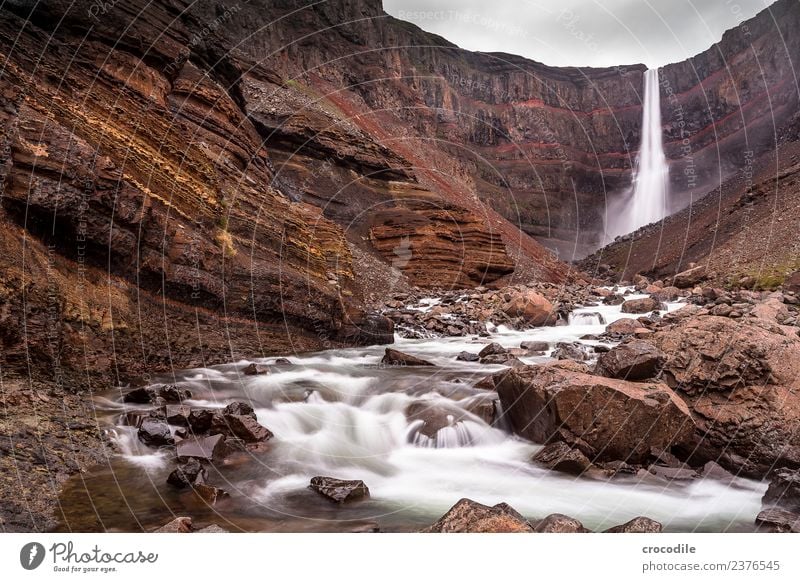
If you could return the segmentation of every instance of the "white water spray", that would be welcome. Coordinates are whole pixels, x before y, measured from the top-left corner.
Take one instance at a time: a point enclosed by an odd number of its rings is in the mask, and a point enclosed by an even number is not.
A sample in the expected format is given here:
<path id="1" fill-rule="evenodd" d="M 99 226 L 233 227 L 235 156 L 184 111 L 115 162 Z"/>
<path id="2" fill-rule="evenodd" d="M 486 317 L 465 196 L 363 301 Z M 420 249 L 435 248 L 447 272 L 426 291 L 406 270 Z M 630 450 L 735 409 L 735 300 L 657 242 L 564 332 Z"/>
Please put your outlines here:
<path id="1" fill-rule="evenodd" d="M 609 213 L 607 233 L 611 239 L 634 231 L 643 226 L 663 219 L 667 214 L 668 167 L 662 144 L 662 134 L 658 69 L 650 69 L 645 72 L 645 92 L 643 105 L 642 138 L 633 181 L 632 195 L 624 199 L 624 208 L 609 208 Z"/>

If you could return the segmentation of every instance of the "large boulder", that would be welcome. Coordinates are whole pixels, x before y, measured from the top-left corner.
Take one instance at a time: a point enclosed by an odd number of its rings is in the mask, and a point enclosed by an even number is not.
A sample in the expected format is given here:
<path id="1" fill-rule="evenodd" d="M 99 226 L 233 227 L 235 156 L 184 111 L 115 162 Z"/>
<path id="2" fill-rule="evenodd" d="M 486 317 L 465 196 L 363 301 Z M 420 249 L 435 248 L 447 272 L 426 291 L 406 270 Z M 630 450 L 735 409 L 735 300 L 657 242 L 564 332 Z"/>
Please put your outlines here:
<path id="1" fill-rule="evenodd" d="M 391 348 L 386 348 L 384 356 L 381 363 L 385 365 L 396 366 L 433 366 L 433 364 L 427 361 L 412 355 L 407 354 Z"/>
<path id="2" fill-rule="evenodd" d="M 169 446 L 174 444 L 174 438 L 171 433 L 169 426 L 165 420 L 156 418 L 148 417 L 143 420 L 137 432 L 138 439 L 146 445 L 154 447 Z"/>
<path id="3" fill-rule="evenodd" d="M 274 436 L 270 430 L 258 423 L 256 414 L 250 404 L 243 402 L 233 402 L 220 411 L 213 412 L 210 429 L 212 435 L 219 434 L 240 439 L 246 443 L 255 443 L 267 441 Z"/>
<path id="4" fill-rule="evenodd" d="M 608 377 L 629 380 L 641 380 L 655 377 L 664 359 L 663 353 L 651 343 L 641 340 L 634 340 L 619 345 L 600 356 L 595 370 L 597 374 Z"/>
<path id="5" fill-rule="evenodd" d="M 502 310 L 507 316 L 520 318 L 526 323 L 533 326 L 537 326 L 554 325 L 557 319 L 557 315 L 553 305 L 547 298 L 535 291 L 531 290 L 524 290 L 513 293 L 508 301 L 503 305 Z"/>
<path id="6" fill-rule="evenodd" d="M 571 444 L 580 443 L 582 450 L 595 460 L 624 460 L 630 462 L 643 462 L 648 456 L 652 447 L 667 449 L 675 445 L 688 444 L 694 430 L 694 424 L 686 404 L 665 385 L 658 383 L 637 383 L 595 376 L 569 369 L 557 363 L 548 365 L 528 366 L 500 373 L 494 378 L 503 408 L 515 433 L 537 443 L 564 441 Z"/>
<path id="7" fill-rule="evenodd" d="M 591 533 L 583 525 L 580 521 L 565 515 L 556 513 L 549 515 L 537 523 L 534 528 L 535 533 Z"/>
<path id="8" fill-rule="evenodd" d="M 621 309 L 621 313 L 638 314 L 643 314 L 658 310 L 664 309 L 663 304 L 657 300 L 651 297 L 644 298 L 627 300 L 623 303 Z"/>
<path id="9" fill-rule="evenodd" d="M 422 532 L 427 533 L 533 533 L 533 528 L 521 515 L 506 504 L 499 504 L 492 507 L 484 505 L 468 499 L 461 499 L 444 515 L 434 524 Z"/>
<path id="10" fill-rule="evenodd" d="M 795 512 L 800 513 L 800 470 L 778 469 L 772 476 L 769 486 L 762 499 L 762 504 L 766 506 L 779 507 Z"/>
<path id="11" fill-rule="evenodd" d="M 623 524 L 605 530 L 605 533 L 659 533 L 663 531 L 663 525 L 660 523 L 646 517 L 640 516 L 633 519 Z"/>
<path id="12" fill-rule="evenodd" d="M 696 286 L 706 278 L 706 266 L 697 266 L 684 271 L 675 275 L 673 279 L 673 285 L 681 289 L 692 288 Z"/>
<path id="13" fill-rule="evenodd" d="M 318 476 L 311 479 L 309 488 L 331 501 L 340 504 L 368 498 L 370 496 L 369 489 L 362 480 L 343 480 L 330 477 Z"/>
<path id="14" fill-rule="evenodd" d="M 507 354 L 510 352 L 499 343 L 493 342 L 484 347 L 478 354 L 479 358 L 482 358 L 493 355 L 502 355 Z"/>
<path id="15" fill-rule="evenodd" d="M 762 479 L 774 467 L 800 468 L 800 340 L 780 326 L 755 319 L 746 321 L 706 315 L 683 318 L 653 335 L 651 340 L 666 356 L 661 375 L 671 387 L 683 394 L 693 413 L 697 426 L 697 431 L 687 452 L 691 453 L 690 462 L 700 464 L 712 460 L 736 474 Z"/>
<path id="16" fill-rule="evenodd" d="M 544 447 L 533 456 L 532 460 L 548 469 L 574 475 L 580 475 L 589 469 L 592 465 L 591 461 L 577 448 L 573 448 L 563 442 L 554 442 Z"/>

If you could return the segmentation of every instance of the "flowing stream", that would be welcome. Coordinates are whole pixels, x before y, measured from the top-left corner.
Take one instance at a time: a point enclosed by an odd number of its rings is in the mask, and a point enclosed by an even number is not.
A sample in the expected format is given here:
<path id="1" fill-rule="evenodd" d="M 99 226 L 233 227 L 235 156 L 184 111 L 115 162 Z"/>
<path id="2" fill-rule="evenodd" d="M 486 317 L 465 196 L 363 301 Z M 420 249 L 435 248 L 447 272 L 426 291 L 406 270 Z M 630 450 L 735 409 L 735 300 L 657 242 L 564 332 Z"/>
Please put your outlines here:
<path id="1" fill-rule="evenodd" d="M 667 196 L 669 171 L 662 143 L 661 107 L 658 69 L 650 69 L 645 72 L 645 89 L 641 130 L 641 141 L 633 183 L 632 193 L 621 200 L 622 208 L 609 209 L 609 215 L 607 231 L 610 242 L 617 236 L 632 232 L 645 225 L 659 221 L 667 215 Z"/>
<path id="2" fill-rule="evenodd" d="M 661 521 L 668 531 L 749 531 L 759 508 L 765 485 L 741 479 L 732 485 L 709 479 L 675 483 L 640 481 L 633 477 L 602 481 L 564 475 L 535 466 L 529 459 L 540 447 L 509 434 L 500 412 L 489 425 L 497 393 L 473 387 L 475 383 L 503 367 L 456 361 L 455 356 L 462 350 L 477 352 L 489 340 L 514 348 L 524 341 L 574 341 L 596 346 L 600 340 L 580 338 L 601 333 L 606 325 L 624 316 L 617 305 L 577 309 L 566 326 L 516 331 L 490 325 L 490 338 L 397 339 L 396 348 L 434 362 L 437 367 L 381 367 L 384 346 L 329 351 L 290 357 L 291 364 L 275 364 L 275 357 L 255 361 L 273 366 L 271 375 L 242 376 L 243 362 L 187 371 L 162 381 L 178 381 L 192 390 L 194 406 L 221 407 L 234 400 L 251 400 L 261 422 L 275 434 L 266 450 L 209 469 L 209 482 L 228 491 L 231 496 L 210 507 L 189 492 L 178 492 L 164 482 L 174 466 L 170 453 L 156 451 L 139 443 L 134 430 L 119 420 L 132 405 L 122 405 L 119 389 L 95 397 L 96 408 L 108 418 L 121 453 L 110 458 L 108 464 L 69 481 L 62 496 L 63 530 L 134 531 L 156 527 L 178 515 L 191 515 L 197 524 L 216 523 L 229 530 L 264 531 L 359 531 L 378 525 L 382 531 L 416 531 L 434 522 L 463 496 L 485 504 L 508 503 L 532 520 L 557 512 L 577 518 L 592 530 L 600 530 L 642 515 Z M 364 481 L 370 489 L 371 499 L 337 506 L 306 488 L 316 474 Z M 405 408 L 419 401 L 459 420 L 431 437 L 419 432 L 421 421 L 406 419 Z M 520 358 L 527 363 L 546 362 L 546 356 Z"/>

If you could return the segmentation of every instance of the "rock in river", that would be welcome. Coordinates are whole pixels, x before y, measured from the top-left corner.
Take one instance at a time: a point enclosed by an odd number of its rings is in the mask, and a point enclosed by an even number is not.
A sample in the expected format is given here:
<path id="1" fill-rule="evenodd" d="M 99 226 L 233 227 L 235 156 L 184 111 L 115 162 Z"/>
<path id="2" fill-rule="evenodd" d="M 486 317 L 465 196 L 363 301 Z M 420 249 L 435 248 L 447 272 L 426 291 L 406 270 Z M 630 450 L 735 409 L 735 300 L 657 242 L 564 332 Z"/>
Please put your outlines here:
<path id="1" fill-rule="evenodd" d="M 664 359 L 664 354 L 651 343 L 639 339 L 621 344 L 600 356 L 595 370 L 597 374 L 608 377 L 629 380 L 641 380 L 655 377 Z"/>
<path id="2" fill-rule="evenodd" d="M 468 499 L 461 499 L 433 525 L 422 531 L 426 533 L 532 533 L 534 529 L 521 515 L 506 504 L 499 504 L 492 507 L 484 505 Z"/>
<path id="3" fill-rule="evenodd" d="M 143 420 L 141 425 L 138 430 L 137 435 L 140 441 L 149 446 L 158 447 L 172 445 L 174 444 L 174 439 L 170 431 L 168 424 L 163 419 L 152 418 L 148 417 Z"/>
<path id="4" fill-rule="evenodd" d="M 309 488 L 336 503 L 343 503 L 363 499 L 369 497 L 369 489 L 362 480 L 343 480 L 330 477 L 318 476 L 311 479 Z"/>
<path id="5" fill-rule="evenodd" d="M 615 526 L 606 530 L 605 533 L 661 533 L 663 530 L 663 524 L 643 516 L 639 516 L 621 525 Z"/>
<path id="6" fill-rule="evenodd" d="M 207 475 L 206 471 L 197 459 L 191 457 L 187 463 L 178 466 L 175 470 L 171 472 L 167 479 L 167 483 L 177 488 L 182 489 L 190 486 L 198 482 L 204 482 Z"/>
<path id="7" fill-rule="evenodd" d="M 637 383 L 599 377 L 568 369 L 561 362 L 537 366 L 528 366 L 498 373 L 494 378 L 503 408 L 515 433 L 537 443 L 563 441 L 584 443 L 595 456 L 592 460 L 622 460 L 635 463 L 645 461 L 652 447 L 667 449 L 672 446 L 688 443 L 693 433 L 695 426 L 686 404 L 665 385 L 658 383 Z"/>
<path id="8" fill-rule="evenodd" d="M 384 356 L 381 363 L 385 365 L 398 366 L 433 366 L 433 364 L 420 358 L 390 348 L 386 348 Z"/>

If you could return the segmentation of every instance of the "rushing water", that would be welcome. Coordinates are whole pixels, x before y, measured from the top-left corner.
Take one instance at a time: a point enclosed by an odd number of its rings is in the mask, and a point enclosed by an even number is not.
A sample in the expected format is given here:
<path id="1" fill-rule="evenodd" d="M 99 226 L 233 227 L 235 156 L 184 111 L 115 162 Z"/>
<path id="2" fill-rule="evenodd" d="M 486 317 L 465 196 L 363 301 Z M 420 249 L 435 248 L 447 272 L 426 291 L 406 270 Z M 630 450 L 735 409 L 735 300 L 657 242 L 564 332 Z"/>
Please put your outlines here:
<path id="1" fill-rule="evenodd" d="M 242 362 L 205 369 L 188 370 L 177 378 L 193 391 L 192 405 L 217 408 L 239 398 L 252 401 L 261 423 L 276 433 L 267 450 L 238 458 L 210 470 L 209 482 L 227 490 L 231 496 L 210 507 L 189 492 L 176 492 L 164 482 L 174 465 L 169 454 L 140 445 L 131 427 L 117 426 L 112 430 L 122 452 L 97 469 L 70 482 L 62 498 L 65 521 L 60 528 L 78 530 L 142 530 L 162 524 L 176 515 L 192 515 L 198 524 L 217 523 L 227 528 L 254 531 L 348 531 L 375 522 L 385 531 L 415 531 L 433 522 L 463 496 L 489 505 L 505 501 L 532 520 L 557 512 L 575 517 L 595 531 L 643 515 L 662 521 L 670 531 L 738 531 L 750 529 L 759 508 L 764 485 L 740 479 L 732 486 L 706 478 L 688 483 L 661 484 L 621 478 L 608 482 L 572 477 L 542 469 L 529 461 L 539 446 L 510 435 L 501 418 L 491 427 L 480 413 L 496 399 L 496 393 L 472 387 L 476 382 L 503 367 L 456 361 L 455 356 L 462 350 L 477 352 L 487 340 L 512 348 L 525 341 L 576 341 L 592 346 L 601 342 L 583 336 L 602 333 L 606 325 L 623 316 L 618 306 L 597 306 L 576 310 L 567 326 L 517 331 L 492 326 L 490 339 L 448 338 L 397 341 L 396 347 L 437 364 L 431 368 L 398 368 L 379 365 L 385 347 L 338 350 L 292 357 L 290 365 L 274 365 L 270 376 L 241 376 Z M 363 480 L 371 490 L 371 499 L 338 507 L 306 488 L 314 475 Z M 405 409 L 419 400 L 450 415 L 454 423 L 431 438 L 419 432 L 421 421 L 407 421 Z M 96 397 L 96 405 L 113 422 L 119 422 L 123 409 L 118 390 Z M 527 364 L 545 361 L 546 357 L 521 357 Z M 273 358 L 258 363 L 274 364 Z"/>
<path id="2" fill-rule="evenodd" d="M 641 141 L 631 193 L 621 200 L 622 208 L 610 209 L 607 230 L 610 240 L 617 236 L 632 232 L 645 225 L 659 221 L 667 215 L 668 166 L 662 143 L 661 111 L 658 69 L 650 69 L 645 72 L 645 89 L 641 130 Z"/>

